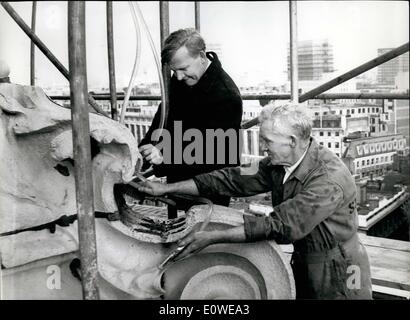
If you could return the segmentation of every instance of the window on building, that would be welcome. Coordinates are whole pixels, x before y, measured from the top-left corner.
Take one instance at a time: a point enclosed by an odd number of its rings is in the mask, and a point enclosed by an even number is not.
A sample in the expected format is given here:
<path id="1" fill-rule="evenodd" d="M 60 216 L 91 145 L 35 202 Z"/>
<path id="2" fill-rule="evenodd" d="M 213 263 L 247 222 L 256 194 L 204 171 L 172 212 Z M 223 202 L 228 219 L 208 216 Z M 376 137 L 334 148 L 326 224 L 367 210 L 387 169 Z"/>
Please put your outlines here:
<path id="1" fill-rule="evenodd" d="M 366 164 L 367 165 L 371 164 L 370 163 L 369 159 L 367 159 Z"/>
<path id="2" fill-rule="evenodd" d="M 359 107 L 358 112 L 359 113 L 361 113 L 361 109 Z"/>
<path id="3" fill-rule="evenodd" d="M 320 131 L 319 134 L 321 136 L 325 135 L 324 134 L 323 131 Z"/>
<path id="4" fill-rule="evenodd" d="M 370 108 L 367 108 L 368 113 L 370 113 Z"/>
<path id="5" fill-rule="evenodd" d="M 372 107 L 372 113 L 375 113 L 375 109 L 376 108 Z"/>
<path id="6" fill-rule="evenodd" d="M 340 110 L 339 113 L 341 116 L 343 114 L 342 110 Z"/>
<path id="7" fill-rule="evenodd" d="M 246 153 L 251 154 L 253 154 L 254 147 L 253 142 L 252 136 L 252 132 L 251 130 L 247 130 L 247 136 L 248 146 L 248 150 L 246 150 Z"/>
<path id="8" fill-rule="evenodd" d="M 260 145 L 259 139 L 259 135 L 257 135 L 257 143 L 258 141 L 257 145 L 259 153 L 259 156 L 264 156 L 264 152 L 262 147 Z"/>
<path id="9" fill-rule="evenodd" d="M 140 131 L 140 127 L 141 126 L 137 125 L 136 126 L 137 139 L 138 143 L 140 143 L 142 138 L 141 137 Z"/>
<path id="10" fill-rule="evenodd" d="M 375 132 L 375 128 L 373 125 L 370 129 L 370 132 Z"/>
<path id="11" fill-rule="evenodd" d="M 319 142 L 319 144 L 323 146 L 323 142 Z"/>
<path id="12" fill-rule="evenodd" d="M 380 163 L 379 162 L 379 158 L 376 158 L 376 164 Z"/>
<path id="13" fill-rule="evenodd" d="M 362 113 L 365 113 L 365 108 L 363 108 L 362 111 Z"/>
<path id="14" fill-rule="evenodd" d="M 390 156 L 390 161 L 393 161 L 393 155 Z"/>
<path id="15" fill-rule="evenodd" d="M 356 162 L 356 167 L 360 167 L 360 162 L 358 162 L 360 161 Z"/>
<path id="16" fill-rule="evenodd" d="M 328 148 L 331 148 L 331 142 L 328 142 Z"/>
<path id="17" fill-rule="evenodd" d="M 382 130 L 385 131 L 386 129 L 386 127 L 383 123 L 382 128 Z"/>
<path id="18" fill-rule="evenodd" d="M 385 156 L 385 162 L 389 161 L 388 160 L 388 156 Z"/>
<path id="19" fill-rule="evenodd" d="M 376 112 L 378 113 L 379 112 L 379 108 L 376 108 Z"/>
<path id="20" fill-rule="evenodd" d="M 348 108 L 347 112 L 348 116 L 350 114 L 350 110 Z"/>
<path id="21" fill-rule="evenodd" d="M 373 166 L 374 162 L 374 158 L 371 159 L 371 163 Z"/>
<path id="22" fill-rule="evenodd" d="M 331 136 L 331 132 L 329 130 L 328 135 L 329 136 Z"/>
<path id="23" fill-rule="evenodd" d="M 339 136 L 339 132 L 335 132 L 335 136 Z"/>
<path id="24" fill-rule="evenodd" d="M 362 166 L 366 165 L 365 164 L 365 160 L 362 160 Z"/>
<path id="25" fill-rule="evenodd" d="M 335 148 L 339 148 L 339 142 L 335 142 Z"/>
<path id="26" fill-rule="evenodd" d="M 354 114 L 355 112 L 355 110 L 353 109 L 351 109 L 351 114 Z"/>
<path id="27" fill-rule="evenodd" d="M 314 112 L 315 116 L 319 116 L 319 112 L 315 112 L 315 114 Z"/>

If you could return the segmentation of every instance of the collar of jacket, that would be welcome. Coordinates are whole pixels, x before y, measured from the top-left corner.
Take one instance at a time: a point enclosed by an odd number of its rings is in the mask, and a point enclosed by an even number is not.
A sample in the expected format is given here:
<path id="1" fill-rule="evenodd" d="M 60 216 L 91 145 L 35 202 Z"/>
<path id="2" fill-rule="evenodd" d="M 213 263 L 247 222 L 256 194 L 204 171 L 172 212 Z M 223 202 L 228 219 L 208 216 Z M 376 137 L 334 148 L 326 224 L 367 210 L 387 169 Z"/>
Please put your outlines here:
<path id="1" fill-rule="evenodd" d="M 315 140 L 311 137 L 310 140 L 310 144 L 308 148 L 308 150 L 304 158 L 300 164 L 296 169 L 289 177 L 286 181 L 290 181 L 292 177 L 296 177 L 299 181 L 303 183 L 311 172 L 317 167 L 318 156 L 319 150 L 319 146 Z"/>
<path id="2" fill-rule="evenodd" d="M 217 55 L 215 52 L 206 52 L 206 56 L 211 62 L 208 68 L 203 75 L 196 85 L 192 87 L 192 90 L 204 92 L 207 92 L 210 88 L 213 82 L 219 74 L 222 67 Z"/>

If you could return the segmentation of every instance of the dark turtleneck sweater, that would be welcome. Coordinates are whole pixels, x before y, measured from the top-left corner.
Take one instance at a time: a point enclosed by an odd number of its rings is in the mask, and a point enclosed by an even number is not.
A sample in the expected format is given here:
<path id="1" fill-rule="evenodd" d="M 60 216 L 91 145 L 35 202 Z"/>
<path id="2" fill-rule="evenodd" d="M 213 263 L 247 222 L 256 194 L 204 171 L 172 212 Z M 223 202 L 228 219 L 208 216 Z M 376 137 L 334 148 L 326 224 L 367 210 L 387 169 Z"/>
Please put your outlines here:
<path id="1" fill-rule="evenodd" d="M 171 77 L 169 110 L 167 122 L 164 127 L 171 133 L 171 146 L 172 164 L 153 165 L 155 176 L 166 176 L 169 183 L 186 180 L 200 174 L 230 166 L 236 166 L 240 164 L 240 149 L 239 138 L 242 115 L 242 102 L 239 90 L 231 78 L 223 69 L 215 52 L 207 52 L 206 54 L 211 63 L 196 85 L 189 87 L 182 81 L 178 81 L 175 76 Z M 194 140 L 196 146 L 203 146 L 202 154 L 203 164 L 186 164 L 183 154 L 178 158 L 182 159 L 182 164 L 176 164 L 174 156 L 174 127 L 175 121 L 182 121 L 182 136 L 188 129 L 197 128 L 202 134 L 202 142 L 190 136 L 189 141 L 182 141 L 182 153 Z M 222 130 L 235 129 L 236 135 L 237 153 L 233 156 L 235 160 L 232 164 L 232 154 L 230 162 L 229 146 L 233 142 L 225 138 L 225 148 L 218 151 L 223 153 L 223 164 L 217 164 L 218 156 L 217 139 L 212 139 L 213 143 L 209 146 L 206 142 L 206 129 L 224 129 Z M 152 132 L 159 127 L 161 105 L 157 111 L 149 130 L 139 145 L 140 146 L 151 143 L 155 145 L 151 139 Z M 224 197 L 220 199 L 213 199 L 217 204 L 229 205 L 229 198 Z M 210 152 L 210 147 L 214 148 L 213 165 L 205 155 Z"/>

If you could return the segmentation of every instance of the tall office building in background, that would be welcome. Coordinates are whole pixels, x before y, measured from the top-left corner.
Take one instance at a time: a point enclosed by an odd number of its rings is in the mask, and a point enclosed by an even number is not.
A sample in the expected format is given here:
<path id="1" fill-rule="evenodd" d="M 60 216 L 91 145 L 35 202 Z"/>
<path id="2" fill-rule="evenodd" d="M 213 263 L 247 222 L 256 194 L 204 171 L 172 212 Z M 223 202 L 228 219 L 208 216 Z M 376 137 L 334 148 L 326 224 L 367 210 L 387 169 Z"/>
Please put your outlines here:
<path id="1" fill-rule="evenodd" d="M 333 55 L 333 47 L 328 40 L 317 41 L 311 40 L 306 41 L 300 41 L 298 44 L 298 80 L 302 81 L 305 80 L 321 80 L 324 73 L 330 73 L 334 71 L 333 62 L 334 64 Z M 290 80 L 290 47 L 288 43 L 287 65 L 288 75 L 288 80 Z"/>
<path id="2" fill-rule="evenodd" d="M 407 52 L 399 56 L 378 66 L 377 73 L 377 82 L 380 84 L 391 85 L 395 85 L 395 78 L 402 73 L 409 72 L 409 52 Z M 395 48 L 381 48 L 377 50 L 378 56 L 382 55 L 394 49 Z"/>

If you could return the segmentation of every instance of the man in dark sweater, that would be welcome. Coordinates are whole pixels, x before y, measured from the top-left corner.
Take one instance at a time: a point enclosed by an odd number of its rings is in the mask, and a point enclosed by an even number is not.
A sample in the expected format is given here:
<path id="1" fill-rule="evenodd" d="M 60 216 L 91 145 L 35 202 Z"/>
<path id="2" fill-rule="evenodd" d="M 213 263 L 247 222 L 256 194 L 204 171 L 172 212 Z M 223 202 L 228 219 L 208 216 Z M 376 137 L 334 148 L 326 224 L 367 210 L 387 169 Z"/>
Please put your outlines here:
<path id="1" fill-rule="evenodd" d="M 205 52 L 205 41 L 195 29 L 182 29 L 171 33 L 166 40 L 161 55 L 162 64 L 168 64 L 173 72 L 170 85 L 170 97 L 167 122 L 164 126 L 164 131 L 168 132 L 172 138 L 169 144 L 162 143 L 162 149 L 155 147 L 152 134 L 159 127 L 161 112 L 159 107 L 148 132 L 139 144 L 139 149 L 145 161 L 153 165 L 154 172 L 157 177 L 166 176 L 169 183 L 185 180 L 200 174 L 229 166 L 237 166 L 240 162 L 240 129 L 242 114 L 242 102 L 238 88 L 230 77 L 223 69 L 215 52 Z M 210 200 L 217 204 L 229 206 L 230 197 L 215 195 Z M 212 139 L 211 132 L 215 133 L 217 129 L 222 129 L 230 139 Z M 193 128 L 201 137 L 191 135 Z M 187 203 L 181 203 L 181 209 L 187 209 Z M 191 151 L 193 143 L 198 147 Z M 167 158 L 164 154 L 171 155 L 171 159 Z M 219 138 L 222 130 L 219 130 Z"/>

